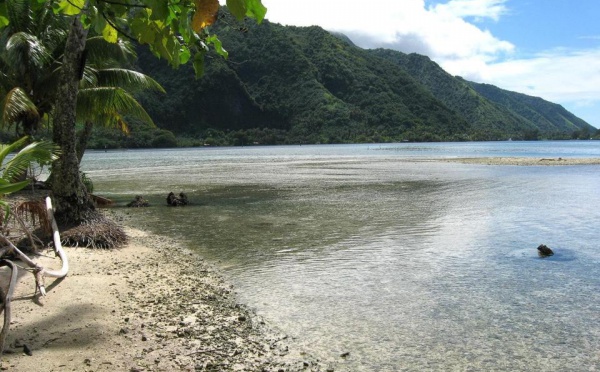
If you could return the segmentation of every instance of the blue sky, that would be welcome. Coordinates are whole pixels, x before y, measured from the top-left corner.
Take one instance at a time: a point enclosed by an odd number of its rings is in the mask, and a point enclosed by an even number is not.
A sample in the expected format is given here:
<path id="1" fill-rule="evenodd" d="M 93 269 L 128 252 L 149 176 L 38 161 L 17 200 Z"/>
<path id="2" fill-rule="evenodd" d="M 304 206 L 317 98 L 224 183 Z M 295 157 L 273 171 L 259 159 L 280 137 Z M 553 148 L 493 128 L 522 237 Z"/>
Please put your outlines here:
<path id="1" fill-rule="evenodd" d="M 267 17 L 271 22 L 301 26 L 318 25 L 328 30 L 343 32 L 362 48 L 384 47 L 408 53 L 413 52 L 427 55 L 448 72 L 476 82 L 493 84 L 502 88 L 535 96 L 560 104 L 595 127 L 600 128 L 600 0 L 369 0 L 364 2 L 343 0 L 261 0 L 268 9 Z"/>

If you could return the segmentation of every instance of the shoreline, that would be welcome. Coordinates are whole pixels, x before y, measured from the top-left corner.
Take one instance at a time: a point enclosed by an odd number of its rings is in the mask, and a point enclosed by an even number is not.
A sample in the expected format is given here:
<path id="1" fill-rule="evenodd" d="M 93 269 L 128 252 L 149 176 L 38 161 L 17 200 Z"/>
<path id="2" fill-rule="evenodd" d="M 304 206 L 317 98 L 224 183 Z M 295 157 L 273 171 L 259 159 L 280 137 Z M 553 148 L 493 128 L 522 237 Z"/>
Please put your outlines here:
<path id="1" fill-rule="evenodd" d="M 182 247 L 174 240 L 125 226 L 130 241 L 124 247 L 111 250 L 65 247 L 71 268 L 68 276 L 60 281 L 47 280 L 47 296 L 38 302 L 34 293 L 34 278 L 30 273 L 20 270 L 12 304 L 12 320 L 6 343 L 6 350 L 0 361 L 0 370 L 21 371 L 38 371 L 41 365 L 45 371 L 175 371 L 334 371 L 333 367 L 312 357 L 285 335 L 271 328 L 258 316 L 235 300 L 232 285 L 226 282 L 218 271 L 197 254 Z M 45 253 L 36 260 L 52 268 L 59 261 Z M 25 353 L 24 344 L 31 352 L 31 356 Z"/>
<path id="2" fill-rule="evenodd" d="M 449 158 L 426 160 L 429 161 L 437 161 L 453 163 L 492 165 L 505 165 L 528 166 L 562 166 L 585 165 L 600 165 L 600 158 L 547 158 L 525 157 L 475 157 L 473 158 Z"/>

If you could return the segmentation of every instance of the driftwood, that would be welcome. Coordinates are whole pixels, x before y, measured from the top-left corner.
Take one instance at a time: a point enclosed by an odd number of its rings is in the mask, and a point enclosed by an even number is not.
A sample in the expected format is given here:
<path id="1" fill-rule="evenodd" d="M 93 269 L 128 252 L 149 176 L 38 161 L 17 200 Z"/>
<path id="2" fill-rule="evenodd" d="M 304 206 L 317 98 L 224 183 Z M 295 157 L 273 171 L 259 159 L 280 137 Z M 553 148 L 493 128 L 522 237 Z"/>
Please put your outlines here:
<path id="1" fill-rule="evenodd" d="M 44 282 L 44 277 L 59 278 L 63 278 L 68 274 L 69 266 L 67 257 L 62 247 L 61 240 L 57 225 L 55 220 L 50 197 L 46 197 L 46 211 L 48 220 L 51 221 L 51 225 L 53 232 L 54 251 L 63 264 L 59 270 L 51 270 L 37 264 L 13 244 L 4 234 L 0 234 L 0 240 L 6 244 L 6 247 L 0 249 L 0 257 L 9 254 L 13 254 L 21 260 L 26 265 L 32 269 L 35 278 L 36 288 L 39 292 L 41 296 L 45 296 L 46 292 Z M 0 311 L 4 313 L 4 321 L 2 331 L 0 334 L 0 354 L 3 352 L 4 344 L 10 323 L 10 304 L 16 283 L 17 271 L 17 267 L 10 260 L 0 260 L 0 266 L 8 266 L 11 270 L 11 278 L 6 293 L 1 293 L 2 304 Z"/>
<path id="2" fill-rule="evenodd" d="M 5 294 L 0 287 L 0 298 L 2 302 L 1 305 L 0 312 L 4 312 L 4 318 L 2 330 L 0 333 L 0 354 L 2 354 L 4 347 L 10 324 L 11 316 L 11 301 L 16 284 L 17 276 L 17 269 L 15 265 L 11 261 L 2 259 L 4 260 L 0 260 L 0 267 L 7 266 L 11 270 L 11 274 L 9 284 Z"/>

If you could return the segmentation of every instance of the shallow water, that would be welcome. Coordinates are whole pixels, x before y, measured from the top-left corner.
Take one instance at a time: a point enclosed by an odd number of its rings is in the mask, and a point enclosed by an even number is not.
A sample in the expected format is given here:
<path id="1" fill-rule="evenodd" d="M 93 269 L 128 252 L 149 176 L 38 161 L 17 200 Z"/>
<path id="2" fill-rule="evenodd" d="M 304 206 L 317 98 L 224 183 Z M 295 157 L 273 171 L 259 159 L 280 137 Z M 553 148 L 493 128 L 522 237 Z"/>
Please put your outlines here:
<path id="1" fill-rule="evenodd" d="M 140 193 L 153 202 L 152 208 L 130 210 L 140 227 L 177 237 L 217 263 L 238 289 L 240 300 L 325 360 L 340 362 L 337 370 L 360 371 L 482 370 L 515 371 L 584 371 L 600 369 L 600 249 L 597 239 L 600 222 L 600 166 L 523 167 L 473 165 L 419 161 L 423 158 L 490 156 L 600 157 L 600 142 L 532 142 L 266 147 L 106 152 L 89 152 L 84 159 L 85 171 L 94 179 L 97 193 L 113 197 L 124 204 Z M 193 205 L 178 209 L 165 207 L 164 199 L 169 191 L 185 191 Z M 537 258 L 536 247 L 543 242 L 555 250 L 556 255 L 546 259 Z M 339 358 L 343 352 L 350 352 L 348 359 Z"/>

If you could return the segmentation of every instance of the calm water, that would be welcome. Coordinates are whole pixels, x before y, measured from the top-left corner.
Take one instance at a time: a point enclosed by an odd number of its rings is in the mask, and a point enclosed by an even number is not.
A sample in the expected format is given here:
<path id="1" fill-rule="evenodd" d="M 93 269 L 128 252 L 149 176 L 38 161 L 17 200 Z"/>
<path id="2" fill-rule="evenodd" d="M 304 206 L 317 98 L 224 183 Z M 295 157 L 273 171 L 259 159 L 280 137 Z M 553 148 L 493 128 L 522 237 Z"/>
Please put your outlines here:
<path id="1" fill-rule="evenodd" d="M 339 363 L 337 371 L 452 371 L 600 371 L 600 191 L 600 166 L 529 167 L 469 165 L 419 160 L 426 158 L 489 156 L 600 157 L 600 142 L 532 142 L 263 147 L 107 152 L 88 152 L 83 166 L 95 183 L 97 193 L 112 197 L 124 204 L 140 193 L 153 202 L 154 208 L 129 210 L 141 227 L 177 237 L 217 263 L 237 287 L 240 300 L 325 360 Z M 164 200 L 168 191 L 185 191 L 194 205 L 178 209 L 166 207 Z M 556 250 L 555 257 L 538 259 L 536 247 L 543 243 Z M 339 358 L 342 352 L 350 352 L 348 359 Z"/>

